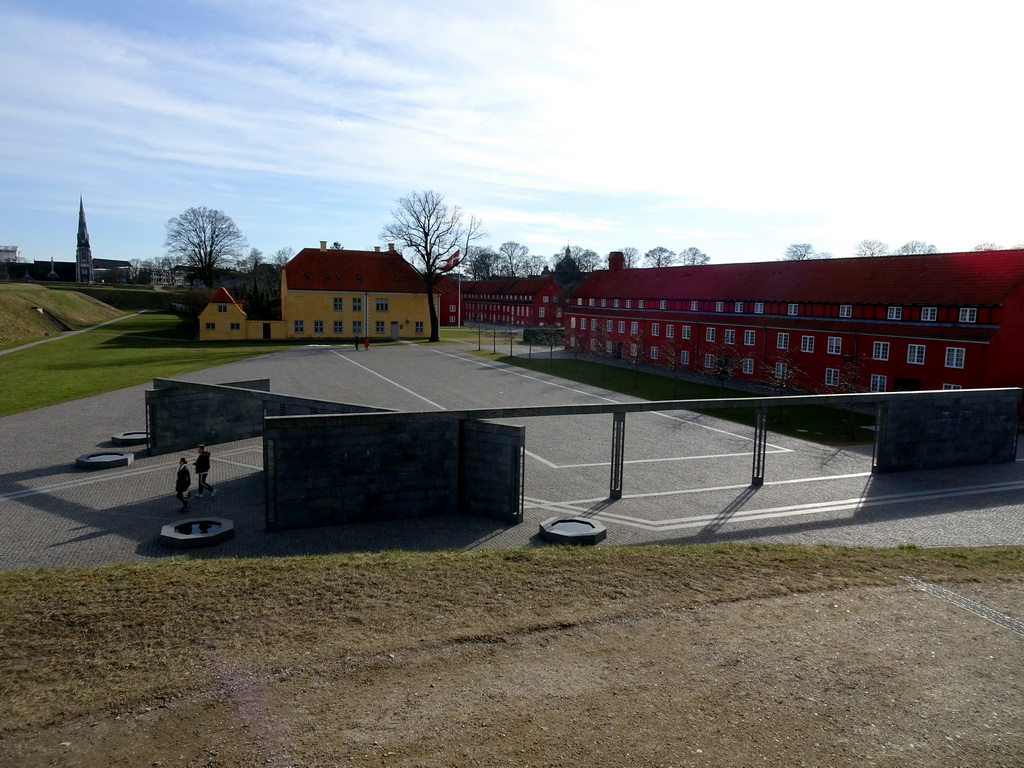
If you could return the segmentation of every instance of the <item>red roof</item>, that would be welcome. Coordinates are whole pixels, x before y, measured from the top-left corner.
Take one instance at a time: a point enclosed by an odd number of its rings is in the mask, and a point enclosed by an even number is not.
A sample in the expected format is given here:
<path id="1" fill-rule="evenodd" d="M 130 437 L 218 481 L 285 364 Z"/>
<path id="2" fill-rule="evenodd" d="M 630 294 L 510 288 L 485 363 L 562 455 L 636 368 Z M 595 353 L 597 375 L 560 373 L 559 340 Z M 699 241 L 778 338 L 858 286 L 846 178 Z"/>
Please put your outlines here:
<path id="1" fill-rule="evenodd" d="M 287 263 L 284 269 L 289 290 L 350 291 L 368 291 L 384 293 L 425 293 L 426 289 L 422 278 L 412 265 L 405 261 L 397 251 L 365 251 L 307 248 L 301 251 Z"/>
<path id="2" fill-rule="evenodd" d="M 214 294 L 210 300 L 210 303 L 232 303 L 241 307 L 243 302 L 239 300 L 234 299 L 225 287 L 221 286 Z"/>
<path id="3" fill-rule="evenodd" d="M 539 293 L 552 282 L 551 278 L 502 278 L 489 280 L 469 281 L 462 283 L 462 293 L 489 296 L 507 295 L 528 296 L 534 296 Z"/>
<path id="4" fill-rule="evenodd" d="M 787 261 L 595 271 L 573 294 L 577 297 L 605 297 L 673 299 L 698 299 L 837 303 L 976 306 L 999 305 L 1024 281 L 1024 249 L 957 253 Z"/>

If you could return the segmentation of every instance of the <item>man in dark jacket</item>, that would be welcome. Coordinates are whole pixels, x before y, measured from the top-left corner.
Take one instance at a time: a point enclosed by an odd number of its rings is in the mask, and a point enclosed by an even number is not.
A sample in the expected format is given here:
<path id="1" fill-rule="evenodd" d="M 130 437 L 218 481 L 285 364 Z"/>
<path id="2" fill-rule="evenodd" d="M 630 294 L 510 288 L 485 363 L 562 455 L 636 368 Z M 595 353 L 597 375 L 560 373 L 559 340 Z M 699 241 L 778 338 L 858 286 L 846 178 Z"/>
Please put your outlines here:
<path id="1" fill-rule="evenodd" d="M 208 476 L 210 469 L 211 455 L 204 444 L 200 444 L 197 448 L 198 455 L 194 464 L 197 477 L 197 498 L 202 498 L 204 495 L 204 489 L 208 490 L 211 497 L 216 496 L 216 491 L 208 482 Z"/>
<path id="2" fill-rule="evenodd" d="M 175 484 L 176 497 L 183 504 L 178 513 L 186 513 L 190 511 L 190 506 L 188 500 L 191 483 L 191 477 L 188 466 L 188 460 L 184 457 L 180 457 Z"/>

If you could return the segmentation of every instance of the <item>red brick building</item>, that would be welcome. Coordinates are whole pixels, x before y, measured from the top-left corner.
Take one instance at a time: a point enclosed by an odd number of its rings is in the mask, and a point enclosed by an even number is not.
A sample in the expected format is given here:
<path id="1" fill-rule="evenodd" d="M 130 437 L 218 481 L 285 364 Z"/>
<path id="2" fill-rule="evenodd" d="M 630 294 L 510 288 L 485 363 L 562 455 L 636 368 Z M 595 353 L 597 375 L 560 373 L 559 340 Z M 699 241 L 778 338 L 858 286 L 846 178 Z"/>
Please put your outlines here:
<path id="1" fill-rule="evenodd" d="M 458 282 L 446 280 L 438 284 L 438 290 L 441 295 L 441 322 L 445 325 L 483 324 L 513 326 L 562 326 L 562 308 L 558 300 L 561 291 L 551 275 L 543 278 L 503 278 L 487 280 Z"/>
<path id="2" fill-rule="evenodd" d="M 1024 385 L 1024 250 L 997 251 L 635 269 L 624 269 L 621 253 L 609 256 L 609 269 L 596 271 L 575 291 L 567 316 L 566 345 L 589 353 L 817 392 L 975 388 Z"/>

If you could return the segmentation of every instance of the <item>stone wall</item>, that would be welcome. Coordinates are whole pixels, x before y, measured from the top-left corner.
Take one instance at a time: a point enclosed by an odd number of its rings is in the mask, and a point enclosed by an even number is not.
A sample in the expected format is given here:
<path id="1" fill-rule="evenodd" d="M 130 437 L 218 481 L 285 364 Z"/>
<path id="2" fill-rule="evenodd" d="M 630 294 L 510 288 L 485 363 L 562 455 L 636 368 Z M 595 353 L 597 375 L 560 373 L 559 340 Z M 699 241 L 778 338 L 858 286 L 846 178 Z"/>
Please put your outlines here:
<path id="1" fill-rule="evenodd" d="M 376 408 L 269 393 L 269 379 L 219 384 L 208 384 L 154 379 L 154 389 L 145 393 L 150 455 L 193 449 L 199 443 L 211 445 L 262 436 L 265 415 L 302 415 L 330 413 L 377 412 Z"/>
<path id="2" fill-rule="evenodd" d="M 523 521 L 523 509 L 526 427 L 475 420 L 462 420 L 461 424 L 462 438 L 462 462 L 460 481 L 462 511 L 469 514 L 487 516 L 505 523 L 517 524 Z"/>
<path id="3" fill-rule="evenodd" d="M 873 472 L 878 473 L 1010 462 L 1015 460 L 1021 390 L 1001 390 L 960 390 L 902 393 L 886 398 L 879 403 Z"/>

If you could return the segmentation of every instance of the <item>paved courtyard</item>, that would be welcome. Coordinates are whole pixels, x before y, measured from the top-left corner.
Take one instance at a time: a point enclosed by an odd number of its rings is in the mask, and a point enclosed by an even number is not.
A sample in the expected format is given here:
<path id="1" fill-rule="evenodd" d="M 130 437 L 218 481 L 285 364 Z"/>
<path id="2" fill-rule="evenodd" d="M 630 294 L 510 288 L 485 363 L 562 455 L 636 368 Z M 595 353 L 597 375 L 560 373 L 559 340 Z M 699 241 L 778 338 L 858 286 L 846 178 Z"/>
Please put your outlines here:
<path id="1" fill-rule="evenodd" d="M 752 430 L 682 410 L 628 415 L 623 498 L 608 500 L 611 416 L 527 418 L 526 522 L 513 527 L 460 516 L 271 533 L 263 532 L 262 446 L 258 439 L 213 446 L 212 482 L 220 491 L 215 498 L 193 499 L 192 513 L 234 519 L 237 537 L 212 549 L 187 551 L 186 557 L 241 557 L 394 549 L 464 549 L 540 545 L 538 522 L 556 514 L 588 515 L 602 521 L 609 531 L 605 545 L 750 541 L 882 546 L 1024 545 L 1022 502 L 1024 463 L 871 476 L 870 449 L 840 450 L 770 434 L 764 486 L 751 488 Z M 158 545 L 159 527 L 180 517 L 172 487 L 179 454 L 148 457 L 141 452 L 129 467 L 89 472 L 74 467 L 77 455 L 113 448 L 110 435 L 145 429 L 144 385 L 0 419 L 0 568 L 140 562 L 183 554 Z M 215 383 L 267 377 L 274 392 L 412 411 L 629 401 L 629 397 L 478 358 L 453 345 L 395 345 L 356 351 L 351 347 L 304 347 L 185 375 L 180 379 Z"/>

